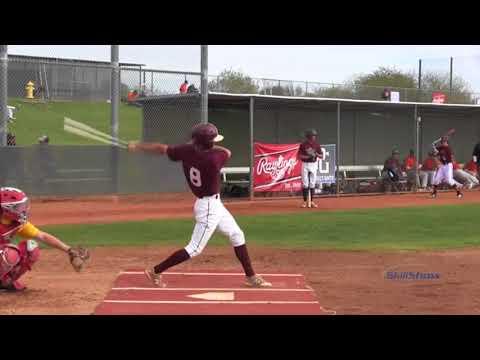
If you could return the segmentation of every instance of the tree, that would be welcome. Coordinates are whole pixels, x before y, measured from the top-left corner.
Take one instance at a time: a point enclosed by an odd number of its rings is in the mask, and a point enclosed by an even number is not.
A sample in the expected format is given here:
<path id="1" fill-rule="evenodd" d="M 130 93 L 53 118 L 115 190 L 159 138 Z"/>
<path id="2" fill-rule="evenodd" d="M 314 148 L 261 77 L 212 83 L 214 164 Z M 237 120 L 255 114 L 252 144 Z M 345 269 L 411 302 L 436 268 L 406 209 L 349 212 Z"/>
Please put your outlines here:
<path id="1" fill-rule="evenodd" d="M 217 78 L 209 82 L 209 90 L 229 93 L 233 93 L 254 94 L 258 93 L 258 87 L 249 76 L 246 75 L 239 71 L 227 70 L 223 70 Z"/>
<path id="2" fill-rule="evenodd" d="M 412 72 L 406 72 L 393 68 L 381 67 L 370 74 L 354 76 L 350 83 L 354 91 L 356 98 L 362 99 L 381 100 L 385 88 L 395 91 L 400 91 L 403 101 L 411 101 L 416 100 L 417 90 L 416 92 L 417 84 L 416 75 Z"/>
<path id="3" fill-rule="evenodd" d="M 362 99 L 380 99 L 384 88 L 400 92 L 402 101 L 409 101 L 432 102 L 432 93 L 437 91 L 447 94 L 447 102 L 466 104 L 474 102 L 469 84 L 462 78 L 457 76 L 452 79 L 452 88 L 450 92 L 450 74 L 447 72 L 427 72 L 422 75 L 421 90 L 418 90 L 418 82 L 417 75 L 412 72 L 406 72 L 392 68 L 381 67 L 370 74 L 357 76 L 353 78 L 352 82 L 355 89 L 356 97 Z"/>
<path id="4" fill-rule="evenodd" d="M 358 75 L 354 77 L 352 82 L 356 86 L 373 86 L 381 88 L 385 87 L 408 88 L 417 88 L 417 82 L 415 74 L 411 72 L 404 72 L 400 70 L 393 68 L 381 67 L 376 70 L 370 74 L 364 75 Z"/>
<path id="5" fill-rule="evenodd" d="M 452 78 L 452 86 L 450 92 L 450 74 L 447 72 L 443 73 L 439 72 L 426 72 L 422 77 L 422 100 L 430 102 L 432 101 L 432 92 L 443 92 L 447 97 L 447 103 L 474 104 L 475 102 L 470 86 L 464 79 L 458 76 Z"/>
<path id="6" fill-rule="evenodd" d="M 326 98 L 353 99 L 355 96 L 353 88 L 349 83 L 344 85 L 340 85 L 329 87 L 321 87 L 312 92 L 307 95 L 309 96 Z"/>

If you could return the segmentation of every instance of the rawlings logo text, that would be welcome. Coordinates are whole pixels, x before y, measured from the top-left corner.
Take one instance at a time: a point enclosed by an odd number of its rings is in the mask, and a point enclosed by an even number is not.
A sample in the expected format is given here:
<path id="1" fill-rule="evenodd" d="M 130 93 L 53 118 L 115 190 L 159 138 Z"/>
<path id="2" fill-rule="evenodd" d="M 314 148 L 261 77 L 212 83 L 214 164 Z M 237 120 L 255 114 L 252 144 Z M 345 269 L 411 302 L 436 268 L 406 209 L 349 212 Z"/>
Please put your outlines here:
<path id="1" fill-rule="evenodd" d="M 260 175 L 264 173 L 269 175 L 273 178 L 277 180 L 282 177 L 286 174 L 290 174 L 295 167 L 298 161 L 294 158 L 286 159 L 281 154 L 278 158 L 273 161 L 269 161 L 269 159 L 265 157 L 260 159 L 257 165 L 257 174 Z"/>

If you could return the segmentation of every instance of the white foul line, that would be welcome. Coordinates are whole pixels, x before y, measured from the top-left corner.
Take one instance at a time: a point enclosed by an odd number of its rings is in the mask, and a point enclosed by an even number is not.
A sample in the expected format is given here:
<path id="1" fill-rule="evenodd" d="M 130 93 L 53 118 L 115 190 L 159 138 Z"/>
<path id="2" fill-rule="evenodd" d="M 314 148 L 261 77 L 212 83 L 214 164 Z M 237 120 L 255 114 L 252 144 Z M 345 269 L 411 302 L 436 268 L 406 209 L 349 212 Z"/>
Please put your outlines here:
<path id="1" fill-rule="evenodd" d="M 188 272 L 165 272 L 161 274 L 168 275 L 196 275 L 207 276 L 211 275 L 216 276 L 238 276 L 240 275 L 245 276 L 245 274 L 243 273 L 216 273 Z M 300 274 L 260 274 L 258 275 L 277 277 L 300 277 L 304 275 Z M 129 271 L 124 271 L 119 273 L 121 276 L 122 274 L 129 275 L 143 275 L 144 273 L 145 272 Z"/>
<path id="2" fill-rule="evenodd" d="M 279 289 L 273 288 L 164 288 L 156 287 L 152 288 L 134 287 L 118 287 L 116 288 L 112 288 L 112 290 L 125 291 L 130 291 L 128 290 L 137 291 L 271 291 L 294 292 L 313 292 L 313 289 L 295 289 L 277 288 Z"/>
<path id="3" fill-rule="evenodd" d="M 161 301 L 123 300 L 104 300 L 104 303 L 109 303 L 132 304 L 320 304 L 316 301 Z"/>

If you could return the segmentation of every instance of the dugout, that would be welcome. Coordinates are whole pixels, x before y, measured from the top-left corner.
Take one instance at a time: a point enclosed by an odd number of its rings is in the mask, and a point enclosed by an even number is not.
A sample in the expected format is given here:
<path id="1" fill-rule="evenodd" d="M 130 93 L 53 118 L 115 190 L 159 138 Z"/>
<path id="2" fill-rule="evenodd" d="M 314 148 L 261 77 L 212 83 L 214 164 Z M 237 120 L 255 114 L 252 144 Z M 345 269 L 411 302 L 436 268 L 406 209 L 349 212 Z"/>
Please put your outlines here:
<path id="1" fill-rule="evenodd" d="M 431 143 L 450 128 L 458 130 L 451 140 L 454 151 L 459 162 L 469 161 L 474 144 L 480 140 L 480 105 L 399 102 L 322 98 L 310 98 L 241 94 L 210 93 L 208 101 L 209 105 L 209 121 L 215 124 L 225 136 L 224 145 L 232 149 L 233 155 L 229 167 L 251 166 L 252 141 L 272 143 L 290 143 L 302 141 L 304 129 L 313 128 L 318 130 L 320 144 L 337 144 L 337 164 L 345 166 L 356 165 L 381 165 L 394 148 L 398 149 L 403 159 L 410 149 L 414 149 L 418 159 L 423 160 L 431 147 Z M 144 140 L 172 143 L 188 140 L 190 129 L 200 118 L 200 96 L 197 94 L 160 96 L 140 99 L 143 109 Z"/>

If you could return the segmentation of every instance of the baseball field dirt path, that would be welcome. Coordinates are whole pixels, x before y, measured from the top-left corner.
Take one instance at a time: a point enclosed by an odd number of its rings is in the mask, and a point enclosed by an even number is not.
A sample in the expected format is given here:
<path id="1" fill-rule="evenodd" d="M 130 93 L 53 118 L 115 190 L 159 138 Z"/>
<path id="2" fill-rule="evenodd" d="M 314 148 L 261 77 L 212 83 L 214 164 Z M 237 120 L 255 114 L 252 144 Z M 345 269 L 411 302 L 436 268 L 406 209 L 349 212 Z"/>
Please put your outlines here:
<path id="1" fill-rule="evenodd" d="M 33 199 L 31 216 L 32 222 L 38 225 L 93 223 L 102 223 L 156 219 L 191 218 L 194 199 L 192 195 L 181 193 L 182 194 L 149 195 L 86 197 L 55 199 Z M 300 199 L 264 200 L 256 200 L 252 201 L 227 199 L 225 203 L 227 208 L 235 215 L 244 215 L 290 213 L 310 211 L 328 211 L 373 208 L 401 207 L 439 205 L 465 203 L 480 203 L 480 191 L 467 192 L 462 200 L 457 199 L 454 192 L 443 193 L 436 199 L 431 199 L 427 193 L 392 195 L 366 196 L 331 198 L 318 199 L 318 209 L 300 209 Z"/>

